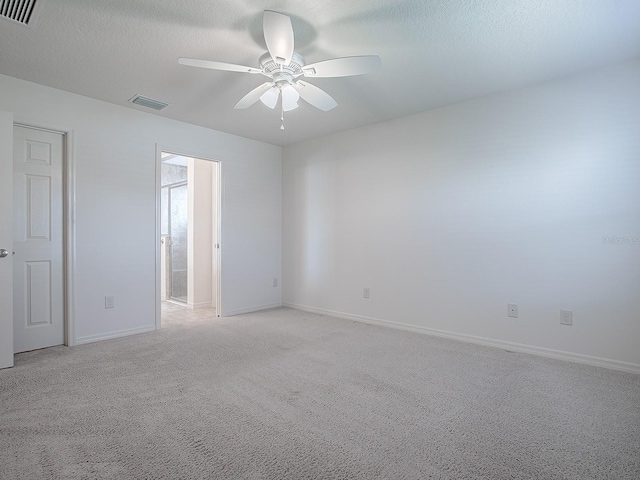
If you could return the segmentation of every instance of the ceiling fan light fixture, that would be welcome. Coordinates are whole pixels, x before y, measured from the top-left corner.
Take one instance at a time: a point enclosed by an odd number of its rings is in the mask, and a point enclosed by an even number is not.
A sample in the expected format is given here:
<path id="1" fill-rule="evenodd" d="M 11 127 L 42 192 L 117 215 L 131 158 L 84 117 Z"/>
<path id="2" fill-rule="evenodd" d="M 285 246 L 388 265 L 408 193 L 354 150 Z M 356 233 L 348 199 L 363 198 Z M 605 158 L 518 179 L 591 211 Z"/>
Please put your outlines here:
<path id="1" fill-rule="evenodd" d="M 279 89 L 275 87 L 272 87 L 263 94 L 260 99 L 263 104 L 269 108 L 274 109 L 277 103 L 279 96 Z"/>
<path id="2" fill-rule="evenodd" d="M 280 100 L 282 128 L 284 131 L 284 112 L 298 108 L 298 100 L 301 98 L 311 106 L 326 112 L 336 107 L 337 103 L 328 93 L 310 83 L 303 82 L 300 77 L 341 77 L 366 74 L 379 70 L 382 66 L 380 57 L 376 55 L 361 55 L 329 59 L 307 65 L 304 57 L 294 50 L 294 36 L 290 16 L 265 9 L 263 16 L 263 32 L 267 50 L 258 60 L 260 68 L 251 67 L 214 61 L 194 59 L 182 57 L 178 59 L 178 64 L 216 70 L 261 74 L 270 80 L 250 91 L 234 105 L 234 109 L 245 109 L 260 101 L 269 108 L 274 109 Z"/>
<path id="3" fill-rule="evenodd" d="M 292 85 L 287 85 L 282 88 L 282 106 L 284 111 L 290 111 L 295 109 L 299 107 L 298 102 L 300 96 L 296 89 Z"/>

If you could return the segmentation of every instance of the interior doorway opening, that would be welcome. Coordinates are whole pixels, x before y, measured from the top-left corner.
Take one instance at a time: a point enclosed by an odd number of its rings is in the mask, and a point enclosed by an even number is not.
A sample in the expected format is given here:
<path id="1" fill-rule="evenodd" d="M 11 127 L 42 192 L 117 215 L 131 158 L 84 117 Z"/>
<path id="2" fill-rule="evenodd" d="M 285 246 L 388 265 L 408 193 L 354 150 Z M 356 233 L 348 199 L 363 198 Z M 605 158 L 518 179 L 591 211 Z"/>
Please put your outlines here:
<path id="1" fill-rule="evenodd" d="M 159 277 L 160 323 L 164 325 L 189 318 L 203 318 L 220 316 L 219 274 L 219 246 L 220 242 L 219 221 L 219 162 L 163 151 L 160 154 L 159 216 Z"/>

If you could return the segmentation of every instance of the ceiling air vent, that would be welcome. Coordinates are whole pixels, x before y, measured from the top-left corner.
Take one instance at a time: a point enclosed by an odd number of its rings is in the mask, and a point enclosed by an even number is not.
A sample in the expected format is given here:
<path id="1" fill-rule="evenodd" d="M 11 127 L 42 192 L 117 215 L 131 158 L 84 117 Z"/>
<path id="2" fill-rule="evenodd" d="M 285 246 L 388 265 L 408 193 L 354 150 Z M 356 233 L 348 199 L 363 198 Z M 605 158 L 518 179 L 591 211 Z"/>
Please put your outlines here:
<path id="1" fill-rule="evenodd" d="M 140 95 L 136 95 L 130 99 L 129 102 L 142 106 L 156 110 L 161 110 L 168 106 L 168 104 L 157 100 L 153 99 Z"/>
<path id="2" fill-rule="evenodd" d="M 0 18 L 5 18 L 14 21 L 23 25 L 28 26 L 30 21 L 32 20 L 36 3 L 36 0 L 0 0 Z"/>

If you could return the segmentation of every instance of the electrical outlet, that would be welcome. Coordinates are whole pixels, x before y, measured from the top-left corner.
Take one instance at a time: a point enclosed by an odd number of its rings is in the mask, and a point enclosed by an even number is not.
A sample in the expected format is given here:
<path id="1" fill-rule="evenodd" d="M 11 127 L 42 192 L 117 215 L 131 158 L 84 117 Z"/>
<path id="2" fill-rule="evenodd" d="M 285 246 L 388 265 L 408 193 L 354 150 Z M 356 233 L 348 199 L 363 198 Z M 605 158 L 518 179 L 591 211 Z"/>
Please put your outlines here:
<path id="1" fill-rule="evenodd" d="M 572 326 L 573 314 L 574 313 L 570 310 L 560 310 L 560 323 L 564 325 Z"/>
<path id="2" fill-rule="evenodd" d="M 111 309 L 115 307 L 114 298 L 114 296 L 105 296 L 105 309 Z"/>
<path id="3" fill-rule="evenodd" d="M 518 305 L 516 304 L 508 304 L 508 310 L 507 308 L 508 317 L 514 318 L 518 318 Z"/>
<path id="4" fill-rule="evenodd" d="M 275 278 L 274 276 L 272 286 L 274 287 L 278 287 L 278 278 Z"/>
<path id="5" fill-rule="evenodd" d="M 370 288 L 368 287 L 364 287 L 363 290 L 363 298 L 370 298 Z"/>

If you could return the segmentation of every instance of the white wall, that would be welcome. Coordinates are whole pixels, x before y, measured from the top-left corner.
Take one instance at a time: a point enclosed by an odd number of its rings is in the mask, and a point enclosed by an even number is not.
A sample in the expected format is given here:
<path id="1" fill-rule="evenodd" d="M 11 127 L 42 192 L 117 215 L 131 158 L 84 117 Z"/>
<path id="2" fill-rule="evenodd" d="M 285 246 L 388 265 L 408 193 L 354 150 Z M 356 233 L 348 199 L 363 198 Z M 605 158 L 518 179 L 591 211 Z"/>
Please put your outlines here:
<path id="1" fill-rule="evenodd" d="M 75 165 L 76 208 L 75 335 L 78 343 L 154 328 L 156 297 L 156 145 L 162 150 L 221 161 L 222 201 L 222 314 L 227 315 L 281 304 L 280 290 L 272 288 L 271 278 L 281 275 L 281 148 L 102 102 L 9 77 L 0 75 L 0 109 L 14 113 L 15 120 L 73 130 L 75 142 L 73 153 Z M 115 308 L 109 311 L 104 308 L 104 295 L 115 295 Z"/>
<path id="2" fill-rule="evenodd" d="M 212 238 L 214 218 L 212 212 L 212 178 L 213 162 L 189 158 L 188 163 L 188 255 L 188 268 L 187 303 L 190 308 L 203 308 L 212 306 L 212 263 L 213 243 Z"/>
<path id="3" fill-rule="evenodd" d="M 497 345 L 515 344 L 517 349 L 640 371 L 640 63 L 636 62 L 596 73 L 480 99 L 299 144 L 284 148 L 283 179 L 283 299 L 286 304 L 355 318 L 402 323 L 411 328 Z M 559 309 L 574 310 L 574 326 L 559 325 Z M 603 237 L 635 237 L 631 244 L 604 243 Z M 507 303 L 519 304 L 519 319 L 506 318 Z M 362 287 L 371 287 L 371 299 L 363 299 Z"/>

